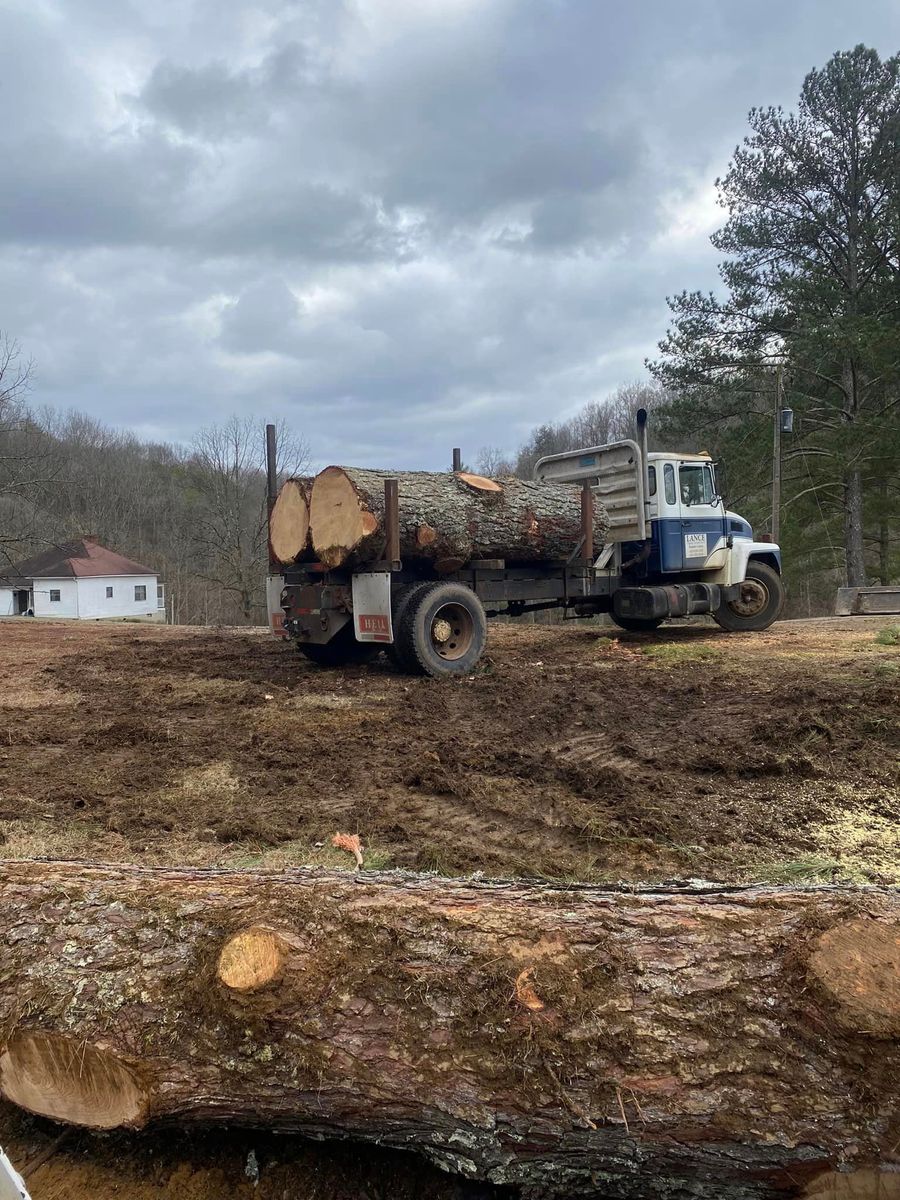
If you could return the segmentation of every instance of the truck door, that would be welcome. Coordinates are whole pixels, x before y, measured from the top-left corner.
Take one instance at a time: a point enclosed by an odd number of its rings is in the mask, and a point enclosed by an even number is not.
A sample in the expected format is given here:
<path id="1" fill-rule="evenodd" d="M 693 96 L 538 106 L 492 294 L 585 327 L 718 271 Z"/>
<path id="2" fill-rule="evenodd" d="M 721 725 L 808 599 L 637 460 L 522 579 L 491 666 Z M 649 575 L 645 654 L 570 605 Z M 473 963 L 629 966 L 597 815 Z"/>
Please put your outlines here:
<path id="1" fill-rule="evenodd" d="M 680 462 L 678 470 L 679 499 L 681 512 L 681 545 L 683 556 L 684 571 L 714 569 L 724 564 L 725 555 L 726 521 L 723 502 L 716 493 L 712 465 L 707 462 Z"/>

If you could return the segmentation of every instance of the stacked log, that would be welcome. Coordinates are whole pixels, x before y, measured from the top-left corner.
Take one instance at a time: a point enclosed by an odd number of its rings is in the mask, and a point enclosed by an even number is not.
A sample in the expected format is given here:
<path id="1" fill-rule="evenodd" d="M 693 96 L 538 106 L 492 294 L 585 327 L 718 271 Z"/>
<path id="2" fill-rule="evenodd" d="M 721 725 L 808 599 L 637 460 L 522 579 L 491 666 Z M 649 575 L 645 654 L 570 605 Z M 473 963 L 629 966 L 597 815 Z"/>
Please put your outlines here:
<path id="1" fill-rule="evenodd" d="M 283 565 L 291 564 L 303 555 L 309 544 L 309 512 L 307 483 L 299 479 L 289 479 L 282 485 L 269 516 L 269 544 L 272 557 Z"/>
<path id="2" fill-rule="evenodd" d="M 892 890 L 832 888 L 634 890 L 300 870 L 285 873 L 167 870 L 83 863 L 7 862 L 0 865 L 0 1089 L 5 1097 L 35 1113 L 93 1128 L 139 1127 L 153 1121 L 257 1125 L 321 1136 L 362 1138 L 417 1150 L 451 1171 L 521 1188 L 522 1197 L 602 1196 L 625 1200 L 772 1200 L 790 1195 L 874 1197 L 885 1179 L 877 1170 L 897 1156 L 900 1009 L 900 897 Z"/>
<path id="3" fill-rule="evenodd" d="M 440 571 L 452 571 L 471 559 L 502 559 L 509 563 L 530 563 L 569 558 L 577 548 L 581 534 L 581 492 L 570 485 L 522 480 L 511 476 L 496 480 L 463 472 L 391 472 L 330 465 L 314 479 L 310 500 L 310 526 L 315 557 L 330 567 L 364 565 L 385 557 L 384 478 L 398 479 L 401 557 L 406 560 L 427 560 Z M 604 510 L 597 504 L 594 520 L 594 544 L 599 546 L 609 525 Z"/>

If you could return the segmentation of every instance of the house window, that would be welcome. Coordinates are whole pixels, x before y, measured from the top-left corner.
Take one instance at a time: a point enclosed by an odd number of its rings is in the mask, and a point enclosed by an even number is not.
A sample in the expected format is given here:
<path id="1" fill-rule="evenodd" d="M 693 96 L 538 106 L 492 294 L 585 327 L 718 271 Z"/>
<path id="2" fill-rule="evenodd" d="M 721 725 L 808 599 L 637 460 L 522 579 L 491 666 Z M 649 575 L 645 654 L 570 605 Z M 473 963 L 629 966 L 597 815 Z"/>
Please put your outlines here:
<path id="1" fill-rule="evenodd" d="M 135 585 L 134 590 L 134 596 L 135 602 L 142 602 L 146 601 L 146 585 Z"/>
<path id="2" fill-rule="evenodd" d="M 57 589 L 50 589 L 49 596 L 50 602 L 61 602 L 61 591 Z"/>
<path id="3" fill-rule="evenodd" d="M 106 586 L 106 598 L 109 599 L 113 598 L 114 591 L 113 586 Z"/>

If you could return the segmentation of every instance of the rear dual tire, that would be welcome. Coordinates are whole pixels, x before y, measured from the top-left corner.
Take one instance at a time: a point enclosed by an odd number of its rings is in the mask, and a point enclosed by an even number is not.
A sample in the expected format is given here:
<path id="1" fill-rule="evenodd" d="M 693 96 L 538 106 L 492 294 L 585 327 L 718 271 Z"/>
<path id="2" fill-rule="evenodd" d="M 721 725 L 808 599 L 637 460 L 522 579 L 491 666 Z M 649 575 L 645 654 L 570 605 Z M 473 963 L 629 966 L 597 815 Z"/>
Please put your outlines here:
<path id="1" fill-rule="evenodd" d="M 426 674 L 436 677 L 468 674 L 475 667 L 485 648 L 487 636 L 487 621 L 481 602 L 472 590 L 460 584 L 433 582 L 414 586 L 400 595 L 394 611 L 394 643 L 392 657 L 401 668 L 411 673 Z"/>

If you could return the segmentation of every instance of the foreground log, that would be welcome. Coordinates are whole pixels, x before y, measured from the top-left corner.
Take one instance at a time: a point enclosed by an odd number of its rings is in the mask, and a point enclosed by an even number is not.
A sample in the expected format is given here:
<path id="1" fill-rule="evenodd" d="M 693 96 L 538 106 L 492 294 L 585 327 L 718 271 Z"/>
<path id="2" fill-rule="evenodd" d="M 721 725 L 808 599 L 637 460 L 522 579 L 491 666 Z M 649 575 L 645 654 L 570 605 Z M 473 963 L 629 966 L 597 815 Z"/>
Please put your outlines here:
<path id="1" fill-rule="evenodd" d="M 900 898 L 896 892 L 863 889 L 626 891 L 311 871 L 276 873 L 160 870 L 72 863 L 5 862 L 0 875 L 0 1030 L 0 1087 L 7 1098 L 34 1112 L 98 1129 L 142 1126 L 150 1121 L 240 1123 L 328 1136 L 352 1136 L 417 1150 L 452 1171 L 522 1187 L 523 1197 L 598 1195 L 626 1200 L 668 1197 L 749 1200 L 789 1195 L 868 1196 L 862 1188 L 897 1151 L 900 1014 Z"/>
<path id="2" fill-rule="evenodd" d="M 306 550 L 309 543 L 309 509 L 307 495 L 307 487 L 302 480 L 287 479 L 281 487 L 269 517 L 269 536 L 270 548 L 275 559 L 282 564 L 288 564 L 295 561 Z"/>
<path id="3" fill-rule="evenodd" d="M 440 570 L 452 570 L 472 558 L 499 559 L 527 563 L 571 557 L 581 537 L 581 504 L 579 490 L 568 485 L 535 482 L 509 477 L 497 481 L 467 473 L 389 472 L 334 466 L 327 468 L 314 479 L 310 500 L 310 526 L 315 556 L 332 568 L 351 563 L 362 564 L 384 557 L 384 478 L 398 478 L 401 556 L 406 559 L 424 559 L 436 564 Z M 599 548 L 609 524 L 600 504 L 596 506 L 593 540 Z"/>

